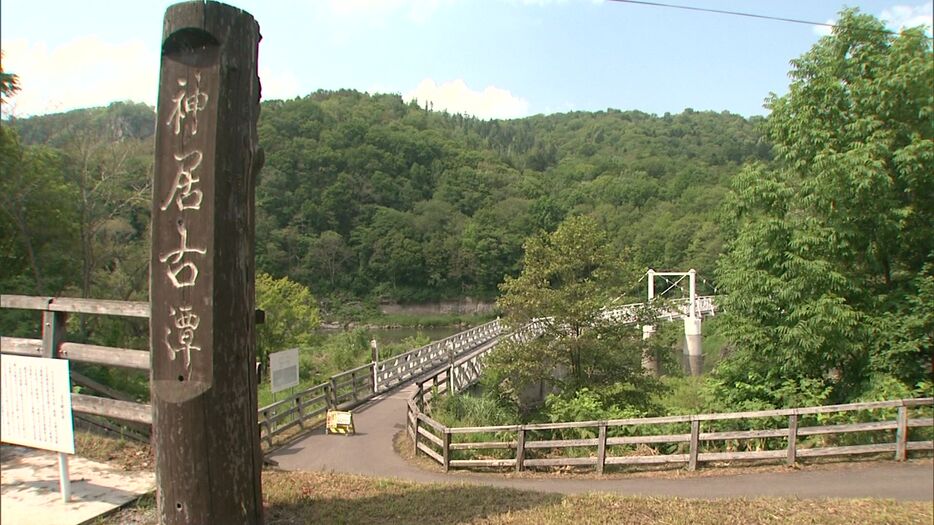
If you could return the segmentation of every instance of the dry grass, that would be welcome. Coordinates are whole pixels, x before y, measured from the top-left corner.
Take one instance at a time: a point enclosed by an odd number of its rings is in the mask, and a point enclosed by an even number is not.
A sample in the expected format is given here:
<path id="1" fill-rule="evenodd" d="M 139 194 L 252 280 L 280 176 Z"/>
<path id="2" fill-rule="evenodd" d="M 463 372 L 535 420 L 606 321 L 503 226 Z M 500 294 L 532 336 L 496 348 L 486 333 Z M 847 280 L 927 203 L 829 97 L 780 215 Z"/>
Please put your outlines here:
<path id="1" fill-rule="evenodd" d="M 323 472 L 287 472 L 272 470 L 263 473 L 265 517 L 267 525 L 291 525 L 311 523 L 410 524 L 424 525 L 458 523 L 493 524 L 672 524 L 696 525 L 797 524 L 934 524 L 934 508 L 930 502 L 899 502 L 891 500 L 859 499 L 736 498 L 707 500 L 658 497 L 630 497 L 599 494 L 565 496 L 529 491 L 460 484 L 427 484 Z M 150 447 L 138 443 L 79 433 L 76 437 L 79 454 L 134 470 L 152 468 Z M 115 514 L 96 521 L 95 525 L 155 525 L 158 521 L 153 496 L 149 495 Z M 396 442 L 404 456 L 406 448 L 399 436 Z M 545 477 L 541 475 L 524 474 L 530 477 Z"/>
<path id="2" fill-rule="evenodd" d="M 934 518 L 931 502 L 898 502 L 890 500 L 845 499 L 804 500 L 789 498 L 739 498 L 708 500 L 652 497 L 626 497 L 598 494 L 566 496 L 527 491 L 460 484 L 426 484 L 331 473 L 269 471 L 264 474 L 264 495 L 266 524 L 271 525 L 293 525 L 310 523 L 379 524 L 416 524 L 420 525 L 462 523 L 485 524 L 672 524 L 696 525 L 799 524 L 930 524 Z M 158 522 L 151 497 L 140 504 L 100 521 L 98 525 L 148 525 Z"/>
<path id="3" fill-rule="evenodd" d="M 85 431 L 75 431 L 75 438 L 76 454 L 82 457 L 118 466 L 127 471 L 152 470 L 154 466 L 154 456 L 151 446 L 134 440 L 101 435 Z"/>

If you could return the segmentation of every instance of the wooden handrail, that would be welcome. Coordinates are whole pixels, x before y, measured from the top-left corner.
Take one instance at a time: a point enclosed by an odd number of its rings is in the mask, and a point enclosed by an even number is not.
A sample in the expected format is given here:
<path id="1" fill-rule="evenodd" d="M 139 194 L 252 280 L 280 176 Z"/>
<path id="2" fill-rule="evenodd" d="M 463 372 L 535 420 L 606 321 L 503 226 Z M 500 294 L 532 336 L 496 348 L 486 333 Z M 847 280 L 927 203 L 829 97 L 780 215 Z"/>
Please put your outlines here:
<path id="1" fill-rule="evenodd" d="M 635 465 L 686 464 L 692 471 L 699 463 L 715 461 L 785 459 L 791 465 L 800 457 L 842 456 L 884 452 L 895 452 L 894 459 L 901 461 L 907 458 L 907 451 L 934 451 L 934 440 L 909 441 L 907 429 L 934 426 L 934 418 L 908 418 L 907 409 L 934 405 L 933 397 L 729 413 L 702 414 L 607 420 L 471 427 L 448 427 L 427 416 L 420 407 L 428 407 L 432 396 L 424 386 L 442 384 L 440 378 L 451 373 L 451 366 L 420 380 L 419 387 L 407 403 L 406 432 L 411 436 L 422 436 L 425 440 L 415 440 L 415 451 L 424 453 L 446 468 L 497 467 L 515 468 L 518 472 L 526 467 L 592 466 L 602 475 L 605 465 Z M 817 435 L 888 431 L 897 430 L 894 442 L 862 445 L 799 448 L 798 438 Z M 898 419 L 842 424 L 799 427 L 799 416 L 858 411 L 889 410 L 898 408 Z M 786 448 L 756 451 L 701 452 L 700 442 L 758 439 L 782 439 L 786 440 Z M 786 417 L 789 427 L 728 431 L 702 431 L 702 424 L 736 420 L 755 420 Z M 646 456 L 612 456 L 607 447 L 660 444 L 688 443 L 689 452 Z M 677 434 L 652 434 L 636 436 L 607 436 L 610 430 L 658 425 L 682 425 L 690 423 L 690 432 Z M 581 439 L 529 439 L 527 433 L 531 431 L 543 432 L 568 429 L 597 429 L 598 437 Z M 596 457 L 525 458 L 528 450 L 554 450 L 595 447 Z M 470 451 L 487 449 L 515 449 L 515 459 L 453 459 L 451 451 Z M 454 435 L 502 433 L 515 433 L 516 441 L 451 442 Z M 419 421 L 431 429 L 433 433 L 420 426 Z"/>
<path id="2" fill-rule="evenodd" d="M 0 298 L 0 308 L 41 310 L 62 312 L 145 318 L 150 317 L 150 307 L 148 302 L 108 300 L 75 298 L 51 297 L 39 297 L 2 294 Z"/>

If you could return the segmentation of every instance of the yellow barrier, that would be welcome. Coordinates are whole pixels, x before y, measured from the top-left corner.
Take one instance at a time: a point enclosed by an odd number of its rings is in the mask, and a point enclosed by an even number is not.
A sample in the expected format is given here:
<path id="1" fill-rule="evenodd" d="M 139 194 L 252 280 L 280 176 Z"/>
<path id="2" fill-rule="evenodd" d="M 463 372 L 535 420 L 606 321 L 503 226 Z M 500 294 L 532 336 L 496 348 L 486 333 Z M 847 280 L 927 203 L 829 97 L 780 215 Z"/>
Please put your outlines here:
<path id="1" fill-rule="evenodd" d="M 353 420 L 353 414 L 348 411 L 344 411 L 328 410 L 326 417 L 326 433 L 331 434 L 354 434 L 355 430 Z"/>

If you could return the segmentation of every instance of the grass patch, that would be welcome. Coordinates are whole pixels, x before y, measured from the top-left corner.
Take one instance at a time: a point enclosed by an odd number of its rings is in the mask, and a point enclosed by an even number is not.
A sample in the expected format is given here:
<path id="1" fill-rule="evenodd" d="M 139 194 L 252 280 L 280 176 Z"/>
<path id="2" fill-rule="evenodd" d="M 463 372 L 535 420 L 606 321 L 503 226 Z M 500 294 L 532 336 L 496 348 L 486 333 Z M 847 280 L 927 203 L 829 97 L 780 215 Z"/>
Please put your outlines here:
<path id="1" fill-rule="evenodd" d="M 314 386 L 318 385 L 327 381 L 327 378 L 323 379 L 317 377 L 310 379 L 300 379 L 298 386 L 274 393 L 271 392 L 271 385 L 268 380 L 259 384 L 257 393 L 258 401 L 258 408 L 263 408 L 275 402 L 281 401 L 292 395 L 297 394 Z"/>
<path id="2" fill-rule="evenodd" d="M 529 491 L 460 484 L 429 484 L 323 472 L 287 472 L 271 470 L 263 473 L 265 517 L 268 525 L 316 523 L 374 524 L 444 524 L 448 523 L 513 524 L 613 523 L 626 524 L 656 523 L 693 525 L 768 524 L 930 524 L 934 519 L 934 509 L 929 502 L 898 502 L 890 500 L 860 499 L 729 498 L 710 500 L 592 494 L 567 496 Z M 78 453 L 84 457 L 123 465 L 127 470 L 152 469 L 150 449 L 147 445 L 78 431 L 76 438 Z M 95 521 L 95 525 L 146 525 L 159 523 L 154 496 L 148 495 L 114 514 Z M 405 457 L 412 446 L 399 434 L 395 443 Z"/>
<path id="3" fill-rule="evenodd" d="M 109 436 L 86 431 L 75 430 L 75 443 L 76 455 L 96 461 L 117 465 L 127 471 L 150 470 L 154 468 L 154 455 L 150 445 L 135 440 Z"/>
<path id="4" fill-rule="evenodd" d="M 706 500 L 654 497 L 640 497 L 593 494 L 567 496 L 529 491 L 460 484 L 427 484 L 332 473 L 268 471 L 264 473 L 264 499 L 266 523 L 272 525 L 315 523 L 374 524 L 437 524 L 460 523 L 495 524 L 594 524 L 598 523 L 643 524 L 648 523 L 693 525 L 770 524 L 930 524 L 934 518 L 934 510 L 929 502 L 897 502 L 892 500 L 846 499 L 803 500 L 791 498 L 738 498 Z M 98 525 L 136 524 L 144 525 L 157 522 L 154 505 L 150 499 L 99 521 Z"/>

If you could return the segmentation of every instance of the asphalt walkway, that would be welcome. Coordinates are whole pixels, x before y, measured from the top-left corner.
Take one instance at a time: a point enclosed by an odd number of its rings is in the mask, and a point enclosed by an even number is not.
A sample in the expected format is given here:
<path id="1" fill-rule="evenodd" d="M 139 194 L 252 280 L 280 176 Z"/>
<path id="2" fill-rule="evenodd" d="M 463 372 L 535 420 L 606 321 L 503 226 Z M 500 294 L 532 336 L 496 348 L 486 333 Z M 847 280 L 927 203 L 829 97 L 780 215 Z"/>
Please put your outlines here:
<path id="1" fill-rule="evenodd" d="M 460 471 L 446 473 L 424 470 L 404 460 L 393 449 L 393 437 L 404 429 L 405 405 L 415 386 L 410 386 L 383 395 L 353 410 L 356 435 L 326 435 L 323 427 L 269 455 L 282 469 L 328 471 L 394 478 L 423 482 L 462 482 L 559 493 L 607 492 L 628 495 L 667 496 L 693 498 L 755 497 L 762 496 L 812 498 L 886 498 L 927 501 L 934 500 L 934 469 L 929 462 L 888 462 L 850 463 L 827 468 L 788 469 L 777 472 L 755 472 L 719 475 L 711 472 L 676 477 L 649 477 L 592 479 L 540 478 L 502 474 L 471 473 Z"/>

